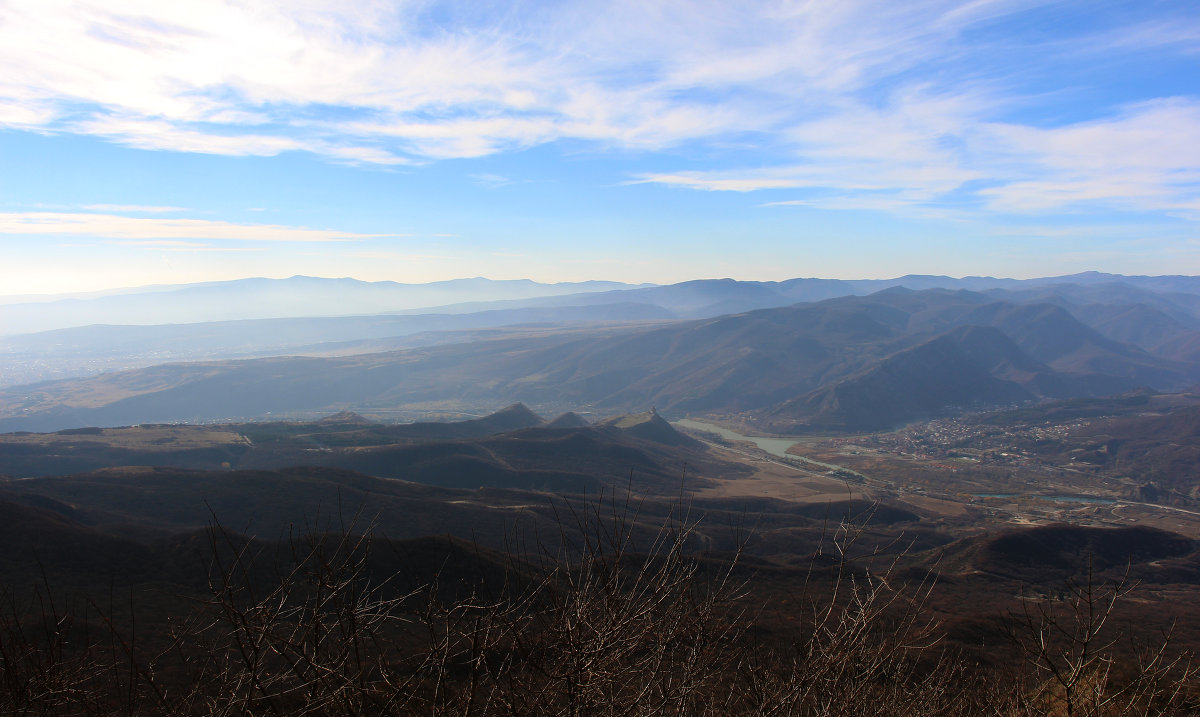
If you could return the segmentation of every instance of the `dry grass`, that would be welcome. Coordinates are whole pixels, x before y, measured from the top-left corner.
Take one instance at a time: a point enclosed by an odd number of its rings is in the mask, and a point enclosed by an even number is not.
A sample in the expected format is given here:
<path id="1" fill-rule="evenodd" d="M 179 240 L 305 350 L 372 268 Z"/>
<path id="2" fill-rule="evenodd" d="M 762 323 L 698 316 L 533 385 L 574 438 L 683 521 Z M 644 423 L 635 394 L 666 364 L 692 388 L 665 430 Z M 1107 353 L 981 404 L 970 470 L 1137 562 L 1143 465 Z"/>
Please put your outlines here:
<path id="1" fill-rule="evenodd" d="M 283 554 L 263 555 L 254 544 L 215 526 L 209 532 L 210 571 L 208 596 L 174 622 L 168 649 L 152 651 L 123 637 L 105 609 L 91 602 L 82 614 L 65 611 L 42 590 L 31 604 L 9 599 L 0 617 L 0 713 L 49 715 L 813 715 L 1056 715 L 1195 714 L 1196 674 L 1185 656 L 1168 651 L 1169 639 L 1147 649 L 1122 649 L 1110 620 L 1114 606 L 1129 595 L 1130 584 L 1073 586 L 1062 604 L 1035 603 L 1012 621 L 1021 662 L 982 672 L 941 644 L 939 626 L 925 606 L 936 587 L 931 581 L 904 582 L 897 568 L 902 553 L 860 543 L 862 526 L 842 523 L 813 558 L 805 591 L 794 598 L 796 626 L 788 632 L 760 633 L 756 617 L 762 605 L 746 589 L 737 554 L 716 562 L 695 551 L 696 524 L 677 510 L 651 538 L 641 537 L 637 504 L 606 500 L 582 509 L 563 508 L 558 535 L 514 542 L 508 581 L 446 601 L 436 579 L 422 590 L 404 592 L 366 569 L 375 544 L 352 524 L 338 533 L 297 536 Z"/>
<path id="2" fill-rule="evenodd" d="M 0 444 L 20 444 L 44 446 L 62 442 L 79 443 L 90 443 L 117 448 L 141 450 L 190 449 L 232 445 L 240 445 L 248 443 L 247 439 L 238 432 L 222 427 L 152 425 L 112 428 L 87 429 L 60 433 L 0 434 Z"/>

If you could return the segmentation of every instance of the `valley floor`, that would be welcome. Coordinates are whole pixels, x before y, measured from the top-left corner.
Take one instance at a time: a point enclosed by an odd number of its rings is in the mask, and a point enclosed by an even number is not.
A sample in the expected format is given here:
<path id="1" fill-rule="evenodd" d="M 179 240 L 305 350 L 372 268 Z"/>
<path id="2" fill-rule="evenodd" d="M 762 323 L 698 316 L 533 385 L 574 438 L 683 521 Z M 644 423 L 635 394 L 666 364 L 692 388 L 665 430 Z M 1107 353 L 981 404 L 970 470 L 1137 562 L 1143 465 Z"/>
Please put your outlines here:
<path id="1" fill-rule="evenodd" d="M 971 456 L 895 451 L 896 433 L 844 437 L 764 437 L 738 433 L 730 428 L 695 420 L 683 420 L 675 424 L 703 441 L 724 460 L 743 463 L 754 470 L 751 475 L 714 479 L 711 486 L 697 491 L 699 496 L 715 498 L 746 497 L 770 498 L 801 503 L 838 503 L 853 498 L 903 505 L 946 528 L 965 533 L 1007 526 L 1029 526 L 1062 523 L 1094 527 L 1144 525 L 1200 539 L 1200 508 L 1137 500 L 1130 495 L 1139 483 L 1132 478 L 1120 479 L 1066 463 L 1059 465 L 1027 461 L 999 466 Z"/>

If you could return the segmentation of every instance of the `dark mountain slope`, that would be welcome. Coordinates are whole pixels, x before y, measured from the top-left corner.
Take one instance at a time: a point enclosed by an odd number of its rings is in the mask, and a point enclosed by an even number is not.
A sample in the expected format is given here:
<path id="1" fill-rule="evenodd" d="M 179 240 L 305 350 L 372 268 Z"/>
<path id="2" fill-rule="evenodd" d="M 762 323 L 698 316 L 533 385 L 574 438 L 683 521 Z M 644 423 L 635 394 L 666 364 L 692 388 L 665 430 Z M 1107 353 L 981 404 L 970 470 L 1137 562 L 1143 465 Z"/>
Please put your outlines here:
<path id="1" fill-rule="evenodd" d="M 1190 365 L 1200 364 L 1200 331 L 1181 335 L 1163 344 L 1157 348 L 1156 353 L 1166 358 Z"/>
<path id="2" fill-rule="evenodd" d="M 568 411 L 551 421 L 547 426 L 553 428 L 576 428 L 589 426 L 589 422 L 576 413 Z"/>
<path id="3" fill-rule="evenodd" d="M 783 403 L 770 414 L 778 429 L 831 431 L 838 430 L 880 430 L 921 418 L 943 415 L 975 405 L 1019 402 L 1035 395 L 1016 382 L 995 377 L 993 370 L 1010 375 L 1020 372 L 1036 375 L 1037 364 L 1021 353 L 1011 341 L 995 329 L 967 326 L 913 348 L 899 352 L 860 372 L 796 400 Z"/>
<path id="4" fill-rule="evenodd" d="M 559 536 L 563 517 L 555 512 L 563 500 L 581 500 L 583 510 L 595 498 L 563 495 L 557 490 L 577 491 L 581 485 L 559 486 L 551 493 L 493 487 L 481 490 L 461 490 L 363 474 L 331 467 L 308 466 L 271 470 L 197 471 L 169 468 L 115 468 L 91 473 L 0 482 L 0 517 L 7 518 L 0 532 L 7 545 L 28 548 L 22 555 L 9 554 L 0 563 L 31 562 L 43 536 L 63 552 L 60 562 L 87 555 L 88 534 L 102 534 L 123 546 L 128 538 L 140 543 L 203 529 L 215 519 L 229 530 L 270 540 L 323 531 L 371 532 L 395 540 L 448 534 L 497 548 L 511 545 L 515 529 L 528 530 L 530 535 Z M 670 453 L 649 454 L 630 443 L 618 443 L 598 430 L 529 429 L 481 444 L 442 443 L 373 452 L 376 458 L 396 458 L 415 470 L 436 470 L 440 460 L 451 458 L 451 472 L 433 473 L 444 483 L 466 483 L 453 471 L 474 457 L 497 473 L 522 477 L 559 475 L 592 480 L 587 496 L 595 496 L 606 475 L 592 470 L 603 464 L 622 490 L 630 485 L 630 463 L 641 462 L 632 472 L 633 488 L 641 497 L 663 492 L 670 497 L 660 503 L 647 496 L 651 534 L 665 518 L 678 494 L 681 478 L 676 467 L 661 468 L 657 462 L 681 462 Z M 670 480 L 670 488 L 660 492 L 647 483 L 659 471 Z M 132 546 L 128 562 L 145 563 L 144 557 Z"/>
<path id="5" fill-rule="evenodd" d="M 711 458 L 703 445 L 675 431 L 666 421 L 652 413 L 615 419 L 599 426 L 549 427 L 519 403 L 482 419 L 444 424 L 383 425 L 353 421 L 336 422 L 237 424 L 218 426 L 160 426 L 70 430 L 55 434 L 0 435 L 0 463 L 11 476 L 25 478 L 112 469 L 134 473 L 170 468 L 201 470 L 278 470 L 297 465 L 321 466 L 425 484 L 459 488 L 500 487 L 565 492 L 595 492 L 601 488 L 627 484 L 632 479 L 641 492 L 677 491 L 682 463 L 710 469 L 717 475 L 735 475 L 745 470 Z"/>
<path id="6" fill-rule="evenodd" d="M 91 527 L 136 536 L 167 535 L 209 526 L 214 516 L 228 529 L 250 532 L 269 539 L 310 530 L 339 529 L 341 525 L 356 524 L 359 531 L 373 525 L 380 534 L 395 538 L 416 537 L 458 532 L 469 538 L 469 530 L 456 530 L 460 527 L 495 532 L 498 539 L 503 535 L 503 515 L 494 516 L 483 506 L 451 502 L 466 497 L 464 493 L 328 468 L 212 472 L 165 469 L 114 470 L 57 478 L 38 478 L 0 485 L 0 496 L 21 504 L 37 496 L 72 504 Z"/>
<path id="7" fill-rule="evenodd" d="M 480 438 L 544 424 L 541 418 L 519 403 L 485 417 L 457 422 L 390 425 L 371 422 L 352 412 L 344 412 L 310 423 L 268 423 L 232 424 L 210 427 L 186 426 L 156 426 L 98 429 L 68 429 L 54 434 L 14 435 L 0 436 L 0 470 L 12 477 L 62 475 L 120 466 L 152 466 L 212 470 L 247 465 L 273 468 L 306 463 L 313 452 L 424 441 Z"/>
<path id="8" fill-rule="evenodd" d="M 251 448 L 247 443 L 220 442 L 207 446 L 192 447 L 188 446 L 174 447 L 169 444 L 136 446 L 116 445 L 100 440 L 86 440 L 70 435 L 55 435 L 43 440 L 23 442 L 19 436 L 5 436 L 0 442 L 0 474 L 20 478 L 91 471 L 110 466 L 171 466 L 215 470 L 237 464 Z"/>
<path id="9" fill-rule="evenodd" d="M 502 487 L 561 492 L 595 492 L 604 486 L 624 485 L 632 478 L 640 491 L 652 493 L 677 489 L 680 476 L 677 466 L 685 460 L 696 466 L 717 465 L 698 442 L 680 434 L 659 417 L 654 420 L 632 419 L 632 426 L 617 428 L 611 424 L 570 428 L 534 427 L 477 438 L 383 445 L 338 445 L 329 440 L 324 449 L 304 449 L 302 443 L 286 442 L 270 446 L 261 445 L 244 456 L 238 465 L 243 468 L 274 468 L 302 463 L 340 468 L 376 476 L 454 488 Z M 736 470 L 722 464 L 717 470 Z"/>
<path id="10" fill-rule="evenodd" d="M 394 440 L 450 440 L 482 437 L 537 426 L 544 425 L 545 421 L 523 404 L 515 403 L 492 414 L 481 418 L 455 422 L 420 422 L 382 427 L 380 433 Z"/>
<path id="11" fill-rule="evenodd" d="M 1121 377 L 1140 385 L 1181 387 L 1192 380 L 1186 367 L 1172 364 L 1152 356 L 1137 347 L 1107 339 L 1060 307 L 1050 304 L 1030 304 L 1026 305 L 990 304 L 966 316 L 964 321 L 995 326 L 1012 338 L 1020 348 L 1034 358 L 1058 370 L 1078 375 L 1099 374 Z"/>
<path id="12" fill-rule="evenodd" d="M 991 578 L 1016 582 L 1028 586 L 1048 586 L 1061 591 L 1066 580 L 1086 581 L 1090 569 L 1096 582 L 1123 578 L 1127 569 L 1131 579 L 1158 582 L 1173 582 L 1183 578 L 1193 580 L 1200 575 L 1200 562 L 1196 553 L 1197 543 L 1183 536 L 1146 526 L 1103 528 L 1063 525 L 1047 525 L 988 534 L 959 540 L 939 551 L 933 559 L 939 572 L 963 575 L 979 573 Z"/>
<path id="13" fill-rule="evenodd" d="M 860 306 L 833 303 L 754 311 L 625 335 L 599 344 L 581 344 L 551 367 L 544 377 L 554 382 L 561 394 L 579 404 L 589 403 L 606 410 L 620 410 L 649 403 L 675 412 L 751 408 L 772 404 L 816 387 L 831 374 L 839 374 L 857 366 L 880 345 L 903 340 L 904 312 L 880 303 Z"/>
<path id="14" fill-rule="evenodd" d="M 1109 339 L 1136 346 L 1156 356 L 1182 362 L 1195 362 L 1200 353 L 1196 348 L 1200 343 L 1200 327 L 1182 321 L 1155 307 L 1142 303 L 1132 304 L 1093 304 L 1072 308 L 1071 312 Z"/>
<path id="15" fill-rule="evenodd" d="M 317 423 L 322 425 L 345 426 L 372 426 L 377 424 L 352 411 L 341 411 L 318 420 Z"/>
<path id="16" fill-rule="evenodd" d="M 141 543 L 96 531 L 64 515 L 37 505 L 37 499 L 28 501 L 0 499 L 0 540 L 6 548 L 0 552 L 0 576 L 22 576 L 31 581 L 39 581 L 41 572 L 48 567 L 56 579 L 66 581 L 68 585 L 88 584 L 98 579 L 105 580 L 114 575 L 123 575 L 128 580 L 149 580 L 155 575 L 151 549 Z M 5 584 L 13 589 L 24 589 L 25 585 L 5 580 Z"/>
<path id="17" fill-rule="evenodd" d="M 989 289 L 983 292 L 999 300 L 1011 303 L 1051 303 L 1062 307 L 1075 314 L 1078 308 L 1093 305 L 1130 306 L 1141 304 L 1158 310 L 1186 326 L 1200 329 L 1200 294 L 1166 291 L 1157 291 L 1135 286 L 1125 282 L 1112 281 L 1094 284 L 1051 283 L 1018 288 Z M 1083 316 L 1076 315 L 1090 324 Z"/>
<path id="18" fill-rule="evenodd" d="M 680 446 L 699 449 L 702 444 L 698 441 L 679 432 L 652 409 L 648 412 L 617 417 L 600 423 L 599 427 L 608 431 L 631 436 L 654 443 L 671 446 Z"/>
<path id="19" fill-rule="evenodd" d="M 292 572 L 297 558 L 306 555 L 317 539 L 295 531 L 272 537 L 251 538 L 230 529 L 226 520 L 215 541 L 204 526 L 160 537 L 161 525 L 138 538 L 116 535 L 22 503 L 0 500 L 0 539 L 10 548 L 0 555 L 0 580 L 8 587 L 7 598 L 16 599 L 49 585 L 61 611 L 71 596 L 67 590 L 83 591 L 103 604 L 114 587 L 128 592 L 124 599 L 139 607 L 139 620 L 153 621 L 170 613 L 177 620 L 184 616 L 170 608 L 211 597 L 209 576 L 218 564 L 213 555 L 220 555 L 223 564 L 231 565 L 234 551 L 241 551 L 256 587 L 273 588 L 269 581 Z M 519 560 L 473 541 L 445 534 L 401 539 L 386 539 L 376 535 L 360 543 L 361 578 L 397 597 L 436 586 L 440 599 L 452 601 L 478 595 L 494 595 L 526 578 L 526 568 Z M 349 521 L 344 526 L 356 530 L 371 530 L 371 524 Z M 341 534 L 336 527 L 325 543 L 331 547 Z M 153 628 L 165 634 L 171 627 L 164 623 Z M 436 503 L 454 516 L 452 504 Z"/>

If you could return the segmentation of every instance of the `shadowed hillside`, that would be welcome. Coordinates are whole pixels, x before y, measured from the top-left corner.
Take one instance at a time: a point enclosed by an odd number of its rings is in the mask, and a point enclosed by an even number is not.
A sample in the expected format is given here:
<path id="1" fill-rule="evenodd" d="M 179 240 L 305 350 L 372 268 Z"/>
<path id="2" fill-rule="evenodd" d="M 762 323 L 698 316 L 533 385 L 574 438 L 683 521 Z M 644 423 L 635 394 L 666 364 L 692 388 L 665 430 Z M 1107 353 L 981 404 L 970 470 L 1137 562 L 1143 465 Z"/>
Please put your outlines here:
<path id="1" fill-rule="evenodd" d="M 929 565 L 950 582 L 949 593 L 978 591 L 982 594 L 1034 590 L 1064 591 L 1071 585 L 1130 583 L 1144 585 L 1193 585 L 1200 581 L 1200 552 L 1196 541 L 1163 530 L 1142 526 L 1100 528 L 1056 524 L 992 531 L 980 536 L 961 539 L 929 553 Z"/>
<path id="2" fill-rule="evenodd" d="M 796 401 L 783 404 L 771 414 L 782 419 L 795 417 L 791 423 L 780 423 L 786 429 L 810 428 L 824 431 L 885 429 L 907 421 L 952 413 L 974 406 L 1019 402 L 1033 397 L 1033 393 L 1014 381 L 1002 380 L 993 375 L 993 369 L 1011 374 L 1011 367 L 1036 368 L 1030 360 L 1015 350 L 1015 346 L 996 330 L 965 327 L 920 346 L 900 352 L 859 373 Z"/>
<path id="3" fill-rule="evenodd" d="M 482 418 L 450 423 L 377 424 L 347 412 L 309 423 L 232 424 L 220 426 L 147 426 L 101 429 L 69 429 L 53 434 L 11 434 L 0 437 L 0 464 L 8 475 L 24 478 L 110 469 L 155 470 L 172 467 L 206 471 L 238 469 L 282 469 L 297 466 L 322 466 L 429 485 L 460 488 L 490 487 L 576 493 L 630 484 L 641 493 L 677 492 L 685 463 L 721 475 L 737 475 L 746 469 L 713 458 L 702 444 L 678 432 L 654 412 L 615 418 L 602 424 L 565 427 L 552 427 L 523 405 L 515 404 Z M 700 479 L 693 475 L 688 478 L 698 486 Z"/>

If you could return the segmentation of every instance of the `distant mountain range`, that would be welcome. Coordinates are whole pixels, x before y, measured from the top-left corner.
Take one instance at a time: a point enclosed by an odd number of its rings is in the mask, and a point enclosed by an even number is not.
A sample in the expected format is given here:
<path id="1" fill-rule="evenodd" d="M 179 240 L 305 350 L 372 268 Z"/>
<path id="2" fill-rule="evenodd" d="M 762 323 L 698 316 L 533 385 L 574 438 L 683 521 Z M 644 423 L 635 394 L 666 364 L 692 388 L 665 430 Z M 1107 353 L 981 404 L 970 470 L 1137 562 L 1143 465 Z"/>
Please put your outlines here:
<path id="1" fill-rule="evenodd" d="M 936 288 L 987 291 L 1037 292 L 1046 297 L 1065 290 L 1064 297 L 1091 292 L 1090 304 L 1108 295 L 1109 285 L 1120 284 L 1127 292 L 1191 295 L 1192 309 L 1200 304 L 1200 277 L 1176 276 L 1147 277 L 1091 273 L 1023 280 L 977 277 L 954 278 L 942 276 L 912 275 L 880 280 L 846 280 L 802 278 L 773 282 L 737 281 L 730 279 L 695 280 L 666 286 L 636 285 L 605 281 L 565 282 L 548 284 L 525 280 L 492 280 L 479 277 L 419 284 L 296 276 L 285 279 L 256 278 L 196 284 L 152 286 L 81 295 L 0 297 L 0 336 L 30 333 L 95 324 L 114 325 L 184 324 L 274 318 L 363 316 L 386 313 L 468 313 L 513 308 L 647 304 L 669 311 L 675 318 L 701 318 L 851 295 L 865 295 L 896 286 L 917 290 Z"/>
<path id="2" fill-rule="evenodd" d="M 467 314 L 435 314 L 289 318 L 160 325 L 91 325 L 0 338 L 0 358 L 10 369 L 0 379 L 0 387 L 146 366 L 167 362 L 283 355 L 350 355 L 469 340 L 496 333 L 496 329 L 516 327 L 523 332 L 572 324 L 620 323 L 673 320 L 671 312 L 646 303 L 491 310 Z"/>
<path id="3" fill-rule="evenodd" d="M 764 282 L 727 279 L 694 280 L 671 285 L 597 291 L 582 295 L 569 294 L 486 303 L 466 303 L 429 309 L 447 313 L 475 312 L 486 309 L 584 305 L 592 306 L 617 303 L 647 303 L 669 311 L 678 318 L 701 318 L 848 296 L 861 296 L 896 287 L 914 290 L 937 289 L 966 290 L 980 292 L 1012 292 L 1015 300 L 1026 301 L 1038 296 L 1047 301 L 1059 300 L 1086 303 L 1100 303 L 1117 290 L 1116 298 L 1127 303 L 1135 299 L 1155 301 L 1166 306 L 1180 300 L 1193 311 L 1200 309 L 1200 277 L 1180 276 L 1126 276 L 1086 271 L 1082 274 L 1021 280 L 986 277 L 957 278 L 931 275 L 907 275 L 890 279 L 849 280 L 806 278 Z"/>
<path id="4" fill-rule="evenodd" d="M 168 362 L 261 357 L 281 355 L 344 356 L 471 341 L 575 326 L 696 319 L 841 297 L 865 295 L 888 288 L 972 290 L 1012 304 L 1045 303 L 1062 307 L 1106 338 L 1133 345 L 1160 356 L 1186 362 L 1200 361 L 1200 281 L 1193 277 L 1131 277 L 1092 273 L 1030 280 L 920 276 L 858 281 L 798 279 L 780 282 L 749 282 L 726 279 L 692 281 L 674 285 L 632 287 L 605 281 L 547 285 L 524 281 L 499 282 L 476 278 L 420 285 L 302 277 L 280 280 L 257 279 L 177 287 L 152 287 L 110 295 L 0 306 L 0 333 L 71 324 L 91 324 L 0 337 L 0 387 L 143 367 Z M 233 315 L 285 317 L 230 320 Z M 438 301 L 456 302 L 430 309 Z"/>
<path id="5" fill-rule="evenodd" d="M 545 414 L 581 408 L 605 416 L 656 407 L 673 415 L 738 416 L 782 432 L 875 430 L 972 408 L 1046 398 L 1106 395 L 1135 388 L 1178 389 L 1200 381 L 1200 364 L 1192 351 L 1200 342 L 1189 294 L 1157 293 L 1128 284 L 1101 293 L 1107 304 L 1077 304 L 1091 295 L 1091 286 L 1047 284 L 1028 298 L 1006 289 L 983 293 L 965 290 L 892 288 L 865 297 L 851 296 L 697 320 L 597 329 L 573 328 L 398 351 L 329 358 L 297 357 L 183 363 L 0 391 L 0 430 L 49 430 L 76 426 L 240 419 L 301 412 L 463 409 L 523 401 Z M 632 290 L 682 292 L 694 298 L 699 286 Z"/>
<path id="6" fill-rule="evenodd" d="M 141 325 L 174 324 L 268 318 L 342 316 L 382 313 L 461 302 L 507 300 L 634 288 L 631 284 L 603 281 L 569 282 L 547 284 L 524 280 L 492 280 L 479 277 L 419 284 L 405 284 L 389 281 L 367 282 L 349 278 L 336 279 L 300 276 L 283 279 L 256 278 L 195 284 L 153 286 L 72 297 L 0 297 L 0 336 L 98 324 Z"/>

